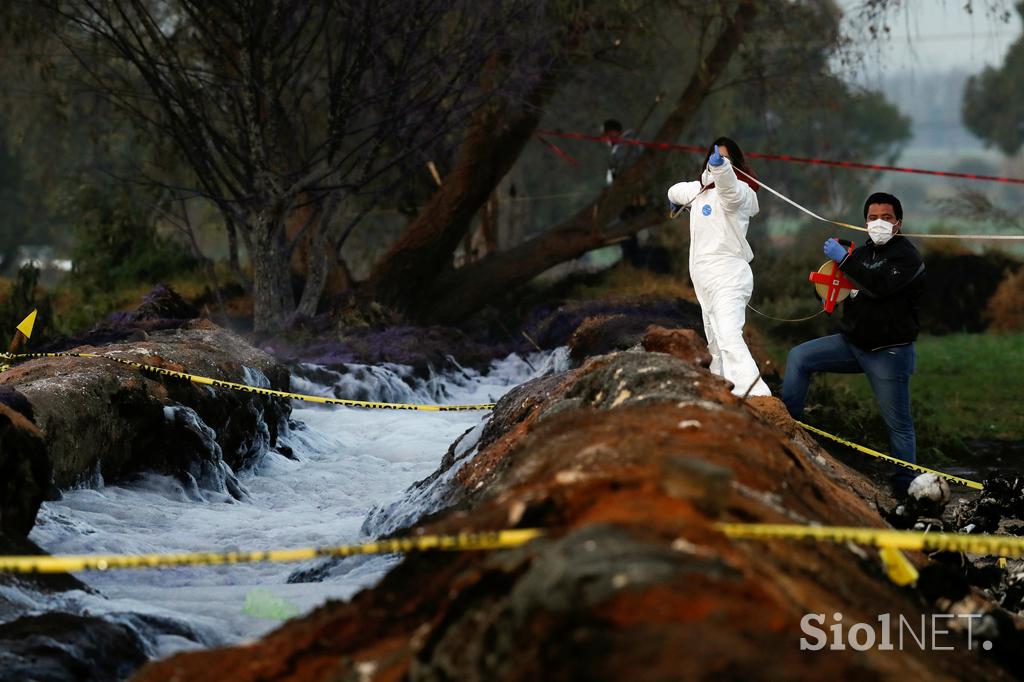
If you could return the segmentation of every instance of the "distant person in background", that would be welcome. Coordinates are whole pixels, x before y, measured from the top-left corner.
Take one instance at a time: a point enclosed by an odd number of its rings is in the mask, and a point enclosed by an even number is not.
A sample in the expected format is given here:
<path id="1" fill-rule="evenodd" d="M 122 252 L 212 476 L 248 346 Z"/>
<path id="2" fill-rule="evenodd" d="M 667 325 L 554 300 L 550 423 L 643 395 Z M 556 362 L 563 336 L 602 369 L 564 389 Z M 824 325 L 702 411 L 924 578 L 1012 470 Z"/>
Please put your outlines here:
<path id="1" fill-rule="evenodd" d="M 710 370 L 733 383 L 733 393 L 738 395 L 769 396 L 770 392 L 742 337 L 746 308 L 753 291 L 753 278 L 749 263 L 754 257 L 746 238 L 750 218 L 760 212 L 756 191 L 758 187 L 737 143 L 727 137 L 719 137 L 709 148 L 700 172 L 700 181 L 679 182 L 668 189 L 668 197 L 674 211 L 683 208 L 690 209 L 690 240 L 689 269 L 695 292 L 702 309 L 705 334 L 712 359 Z M 737 169 L 746 174 L 737 176 Z"/>
<path id="2" fill-rule="evenodd" d="M 610 149 L 606 174 L 606 184 L 611 185 L 617 177 L 636 161 L 642 151 L 642 146 L 626 143 L 635 139 L 636 135 L 633 130 L 624 130 L 622 123 L 615 119 L 607 119 L 603 125 L 603 136 Z M 651 202 L 647 195 L 641 194 L 631 198 L 629 204 L 620 214 L 620 220 L 627 221 L 644 212 Z M 620 243 L 623 259 L 634 265 L 638 265 L 640 251 L 638 234 L 634 233 Z"/>
<path id="3" fill-rule="evenodd" d="M 902 226 L 903 210 L 899 199 L 888 193 L 874 193 L 866 200 L 863 211 L 869 240 L 850 252 L 833 237 L 824 242 L 824 252 L 857 289 L 843 303 L 843 313 L 838 333 L 803 343 L 789 352 L 781 397 L 791 415 L 798 419 L 802 414 L 811 377 L 817 372 L 866 374 L 889 432 L 891 455 L 911 463 L 916 463 L 916 435 L 910 409 L 909 383 L 916 364 L 915 342 L 919 331 L 918 304 L 925 287 L 925 266 L 921 255 L 910 241 L 898 233 Z M 894 493 L 904 496 L 914 474 L 901 470 L 892 477 Z"/>
<path id="4" fill-rule="evenodd" d="M 635 140 L 636 135 L 633 130 L 624 130 L 622 123 L 615 119 L 607 119 L 603 125 L 603 135 L 606 143 L 610 148 L 606 177 L 606 184 L 611 185 L 619 174 L 635 162 L 642 150 L 640 146 L 627 143 Z"/>

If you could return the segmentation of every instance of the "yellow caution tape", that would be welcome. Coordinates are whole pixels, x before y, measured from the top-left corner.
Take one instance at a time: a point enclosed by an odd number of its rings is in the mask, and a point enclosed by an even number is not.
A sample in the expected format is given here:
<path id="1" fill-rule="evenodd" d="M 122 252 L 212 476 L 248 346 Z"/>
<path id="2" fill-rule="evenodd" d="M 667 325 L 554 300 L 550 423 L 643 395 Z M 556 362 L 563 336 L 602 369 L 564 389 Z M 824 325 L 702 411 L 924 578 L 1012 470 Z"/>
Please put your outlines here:
<path id="1" fill-rule="evenodd" d="M 884 454 L 838 437 L 797 420 L 796 423 L 803 428 L 814 433 L 830 439 L 863 453 L 920 473 L 931 473 L 964 486 L 979 490 L 983 490 L 983 484 L 978 482 L 966 479 L 908 462 L 889 455 Z"/>
<path id="2" fill-rule="evenodd" d="M 888 529 L 830 526 L 807 526 L 783 524 L 762 524 L 720 523 L 715 527 L 725 535 L 737 539 L 810 539 L 821 542 L 842 543 L 850 542 L 876 547 L 927 552 L 938 551 L 956 551 L 974 554 L 1013 557 L 1024 555 L 1024 537 L 996 535 L 976 535 L 914 531 L 901 531 Z"/>
<path id="3" fill-rule="evenodd" d="M 904 586 L 913 584 L 917 582 L 919 574 L 916 568 L 899 549 L 887 546 L 881 548 L 879 554 L 884 568 L 891 581 L 900 586 Z"/>
<path id="4" fill-rule="evenodd" d="M 193 565 L 218 565 L 257 562 L 292 562 L 324 557 L 343 557 L 357 555 L 403 553 L 426 551 L 461 551 L 498 549 L 517 547 L 544 534 L 540 529 L 517 529 L 510 530 L 452 535 L 430 535 L 379 540 L 366 543 L 326 547 L 260 551 L 239 551 L 134 555 L 0 556 L 0 572 L 33 573 L 56 573 L 133 568 L 154 568 Z"/>
<path id="5" fill-rule="evenodd" d="M 494 403 L 467 405 L 432 405 L 377 402 L 332 398 L 282 391 L 217 379 L 159 367 L 112 356 L 89 353 L 58 352 L 60 353 L 38 353 L 12 354 L 0 353 L 0 357 L 12 359 L 22 359 L 56 357 L 74 357 L 106 359 L 139 369 L 167 376 L 185 379 L 199 384 L 231 389 L 244 392 L 298 400 L 314 403 L 374 409 L 433 411 L 441 412 L 483 410 L 493 409 Z"/>

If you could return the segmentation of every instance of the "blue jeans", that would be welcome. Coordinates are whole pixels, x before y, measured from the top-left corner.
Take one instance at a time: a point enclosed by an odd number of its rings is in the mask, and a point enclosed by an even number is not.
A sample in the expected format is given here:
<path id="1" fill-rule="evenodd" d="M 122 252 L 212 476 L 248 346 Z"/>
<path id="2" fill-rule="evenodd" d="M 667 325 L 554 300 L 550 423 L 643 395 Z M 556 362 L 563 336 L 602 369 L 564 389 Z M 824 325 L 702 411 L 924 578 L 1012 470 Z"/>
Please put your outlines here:
<path id="1" fill-rule="evenodd" d="M 914 344 L 894 347 L 872 352 L 864 351 L 849 343 L 839 333 L 806 342 L 795 347 L 789 352 L 781 397 L 791 415 L 798 420 L 801 416 L 811 378 L 816 372 L 843 373 L 864 373 L 869 381 L 890 436 L 890 455 L 916 464 L 916 438 L 910 408 L 909 380 L 915 369 L 916 355 Z M 901 469 L 892 478 L 897 492 L 903 493 L 915 475 L 908 470 Z"/>

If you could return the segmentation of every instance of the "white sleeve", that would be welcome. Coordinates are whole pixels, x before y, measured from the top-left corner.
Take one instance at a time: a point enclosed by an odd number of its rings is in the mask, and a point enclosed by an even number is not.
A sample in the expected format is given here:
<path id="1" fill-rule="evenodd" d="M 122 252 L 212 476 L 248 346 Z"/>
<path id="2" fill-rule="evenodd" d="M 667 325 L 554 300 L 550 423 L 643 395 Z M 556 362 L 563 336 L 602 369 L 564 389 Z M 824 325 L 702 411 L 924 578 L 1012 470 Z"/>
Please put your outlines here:
<path id="1" fill-rule="evenodd" d="M 730 161 L 727 157 L 721 166 L 716 167 L 708 166 L 711 173 L 714 178 L 716 190 L 723 208 L 726 212 L 745 215 L 750 218 L 759 212 L 759 206 L 756 195 L 747 183 L 738 179 Z"/>
<path id="2" fill-rule="evenodd" d="M 694 200 L 701 190 L 701 186 L 700 182 L 692 181 L 690 182 L 682 182 L 675 184 L 668 189 L 667 195 L 670 202 L 678 205 L 685 206 L 689 204 Z"/>

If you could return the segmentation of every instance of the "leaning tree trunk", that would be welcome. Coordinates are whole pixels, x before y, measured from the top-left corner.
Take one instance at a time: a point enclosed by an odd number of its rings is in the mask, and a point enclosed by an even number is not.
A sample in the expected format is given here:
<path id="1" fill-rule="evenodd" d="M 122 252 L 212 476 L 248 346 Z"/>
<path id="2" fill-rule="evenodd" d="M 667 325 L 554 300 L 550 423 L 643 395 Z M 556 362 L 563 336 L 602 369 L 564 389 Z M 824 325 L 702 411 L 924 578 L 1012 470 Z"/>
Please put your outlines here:
<path id="1" fill-rule="evenodd" d="M 653 150 L 645 150 L 636 163 L 624 172 L 590 204 L 563 223 L 511 249 L 496 253 L 456 270 L 448 268 L 421 296 L 432 304 L 418 316 L 421 320 L 449 322 L 462 318 L 508 291 L 527 282 L 551 267 L 597 248 L 615 243 L 664 219 L 656 207 L 625 222 L 618 219 L 633 197 L 646 191 L 665 164 L 665 155 Z M 701 58 L 697 69 L 668 118 L 656 135 L 657 139 L 673 140 L 678 138 L 692 119 L 717 79 L 723 74 L 758 12 L 758 0 L 743 0 L 735 13 L 721 29 L 710 52 Z"/>
<path id="2" fill-rule="evenodd" d="M 495 106 L 489 106 L 475 116 L 454 167 L 444 178 L 440 188 L 375 268 L 361 290 L 366 297 L 388 304 L 397 309 L 415 316 L 429 301 L 422 296 L 429 284 L 451 264 L 453 254 L 471 226 L 474 218 L 519 156 L 539 124 L 544 107 L 554 92 L 562 67 L 553 65 L 540 79 L 527 97 L 524 105 L 511 115 Z"/>

